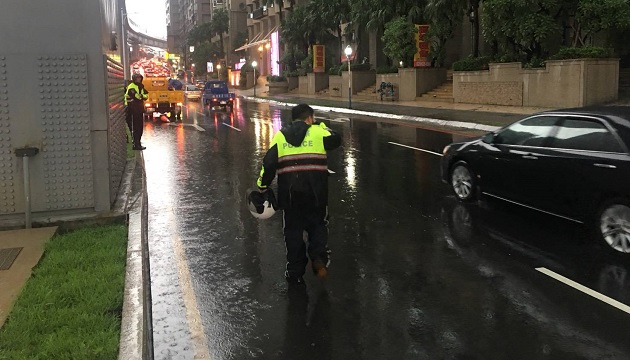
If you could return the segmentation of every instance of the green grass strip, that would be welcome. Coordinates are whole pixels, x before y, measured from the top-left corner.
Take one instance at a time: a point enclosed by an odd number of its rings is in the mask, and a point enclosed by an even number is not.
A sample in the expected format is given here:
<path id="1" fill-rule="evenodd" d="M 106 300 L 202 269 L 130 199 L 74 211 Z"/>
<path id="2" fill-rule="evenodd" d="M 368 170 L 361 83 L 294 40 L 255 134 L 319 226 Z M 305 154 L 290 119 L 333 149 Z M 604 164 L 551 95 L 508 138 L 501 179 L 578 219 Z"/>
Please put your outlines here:
<path id="1" fill-rule="evenodd" d="M 92 227 L 53 237 L 46 245 L 44 256 L 34 270 L 31 278 L 26 284 L 0 332 L 0 359 L 22 360 L 57 359 L 116 359 L 118 354 L 124 287 L 127 240 L 127 228 L 121 224 L 97 227 Z"/>

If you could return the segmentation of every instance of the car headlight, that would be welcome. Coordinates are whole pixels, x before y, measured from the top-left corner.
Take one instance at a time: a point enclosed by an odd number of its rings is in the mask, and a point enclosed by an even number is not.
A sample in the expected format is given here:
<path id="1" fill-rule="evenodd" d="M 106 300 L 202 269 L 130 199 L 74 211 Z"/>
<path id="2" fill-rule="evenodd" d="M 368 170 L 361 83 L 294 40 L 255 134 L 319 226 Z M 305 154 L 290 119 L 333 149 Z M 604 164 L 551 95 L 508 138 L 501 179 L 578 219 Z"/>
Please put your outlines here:
<path id="1" fill-rule="evenodd" d="M 451 145 L 448 145 L 444 147 L 443 151 L 443 155 L 445 155 L 448 151 L 450 149 Z"/>

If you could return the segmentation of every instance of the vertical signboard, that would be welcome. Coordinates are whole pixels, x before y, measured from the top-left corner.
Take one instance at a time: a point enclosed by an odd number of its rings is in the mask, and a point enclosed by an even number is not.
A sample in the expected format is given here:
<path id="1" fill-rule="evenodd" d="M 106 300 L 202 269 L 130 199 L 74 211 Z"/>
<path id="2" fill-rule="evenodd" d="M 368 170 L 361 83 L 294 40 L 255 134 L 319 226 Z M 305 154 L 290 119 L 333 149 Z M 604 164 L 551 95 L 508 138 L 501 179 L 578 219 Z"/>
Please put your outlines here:
<path id="1" fill-rule="evenodd" d="M 207 72 L 210 73 L 214 72 L 214 66 L 212 62 L 207 62 Z"/>
<path id="2" fill-rule="evenodd" d="M 325 71 L 325 49 L 324 45 L 313 45 L 313 72 L 317 73 L 321 73 Z"/>
<path id="3" fill-rule="evenodd" d="M 280 67 L 279 63 L 280 57 L 280 50 L 279 33 L 280 32 L 276 31 L 271 34 L 270 39 L 270 53 L 271 69 L 272 75 L 280 75 Z"/>
<path id="4" fill-rule="evenodd" d="M 415 37 L 416 41 L 417 51 L 414 57 L 414 67 L 431 67 L 431 61 L 428 60 L 428 56 L 430 49 L 430 43 L 427 34 L 430 25 L 415 25 L 417 30 Z"/>

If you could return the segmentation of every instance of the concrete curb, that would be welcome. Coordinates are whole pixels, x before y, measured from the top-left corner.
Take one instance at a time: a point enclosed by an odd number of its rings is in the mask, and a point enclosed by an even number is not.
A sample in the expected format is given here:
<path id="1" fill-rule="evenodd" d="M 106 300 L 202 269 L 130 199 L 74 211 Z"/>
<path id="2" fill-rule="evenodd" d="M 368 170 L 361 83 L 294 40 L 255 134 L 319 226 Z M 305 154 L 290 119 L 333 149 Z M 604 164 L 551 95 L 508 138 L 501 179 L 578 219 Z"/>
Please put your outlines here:
<path id="1" fill-rule="evenodd" d="M 357 110 L 345 108 L 332 107 L 313 105 L 312 106 L 315 110 L 332 112 L 344 114 L 359 115 L 383 118 L 385 119 L 409 121 L 442 126 L 446 126 L 490 132 L 499 129 L 500 127 L 482 124 L 456 121 L 443 120 L 431 118 L 392 114 Z M 240 95 L 244 100 L 271 104 L 282 107 L 291 107 L 297 105 L 297 103 L 284 102 L 256 97 Z"/>
<path id="2" fill-rule="evenodd" d="M 127 258 L 121 328 L 119 351 L 118 359 L 122 360 L 135 359 L 142 359 L 143 351 L 143 297 L 144 287 L 142 276 L 142 256 L 141 233 L 141 211 L 136 211 L 129 214 Z M 124 188 L 119 191 L 122 197 L 127 197 L 120 204 L 127 213 L 136 202 L 130 203 L 130 197 L 134 180 L 137 157 L 132 160 L 128 161 L 123 182 Z"/>

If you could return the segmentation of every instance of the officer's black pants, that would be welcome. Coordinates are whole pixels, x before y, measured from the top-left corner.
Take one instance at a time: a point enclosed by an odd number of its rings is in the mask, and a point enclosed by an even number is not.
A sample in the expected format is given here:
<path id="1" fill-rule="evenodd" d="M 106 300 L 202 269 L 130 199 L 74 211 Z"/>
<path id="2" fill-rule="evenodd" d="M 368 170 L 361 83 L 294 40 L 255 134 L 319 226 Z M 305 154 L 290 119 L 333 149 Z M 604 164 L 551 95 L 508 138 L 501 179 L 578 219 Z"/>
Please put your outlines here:
<path id="1" fill-rule="evenodd" d="M 328 228 L 327 230 L 328 219 L 327 206 L 318 206 L 314 205 L 316 202 L 313 195 L 305 193 L 291 193 L 291 204 L 284 209 L 284 236 L 286 248 L 287 266 L 286 264 L 287 275 L 293 277 L 299 277 L 304 275 L 307 263 L 309 257 L 312 263 L 318 260 L 325 265 L 328 263 L 328 249 L 327 245 L 328 237 Z M 304 230 L 308 235 L 308 249 L 303 237 Z"/>
<path id="2" fill-rule="evenodd" d="M 144 109 L 142 103 L 137 104 L 133 103 L 127 106 L 126 121 L 132 135 L 133 142 L 134 146 L 140 146 L 141 142 L 141 138 L 143 134 L 144 124 Z"/>

